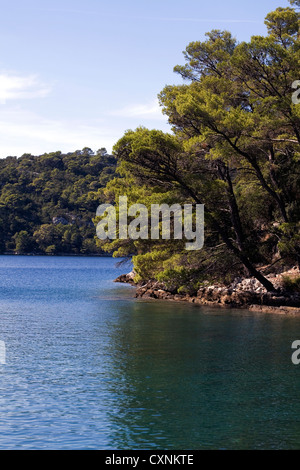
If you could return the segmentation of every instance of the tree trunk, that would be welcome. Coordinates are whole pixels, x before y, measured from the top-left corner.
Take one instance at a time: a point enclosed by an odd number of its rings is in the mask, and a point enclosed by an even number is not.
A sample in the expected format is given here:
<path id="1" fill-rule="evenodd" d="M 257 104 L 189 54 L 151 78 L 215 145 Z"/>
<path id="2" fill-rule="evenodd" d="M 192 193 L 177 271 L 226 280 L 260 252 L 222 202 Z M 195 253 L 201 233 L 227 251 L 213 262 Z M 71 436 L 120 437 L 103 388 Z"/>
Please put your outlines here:
<path id="1" fill-rule="evenodd" d="M 226 183 L 227 187 L 226 187 L 228 203 L 229 205 L 232 225 L 234 230 L 238 247 L 242 251 L 244 248 L 244 235 L 241 222 L 239 210 L 234 192 L 229 166 L 220 161 L 218 164 L 219 173 L 221 177 Z"/>
<path id="2" fill-rule="evenodd" d="M 256 278 L 266 289 L 269 292 L 275 291 L 273 284 L 261 273 L 257 270 L 243 251 L 241 250 L 233 244 L 222 227 L 210 212 L 207 209 L 205 213 L 212 226 L 220 235 L 226 245 L 237 257 L 246 268 L 252 276 Z M 181 186 L 194 200 L 198 204 L 203 204 L 199 198 L 190 187 L 185 184 L 180 178 L 176 178 L 177 181 Z"/>

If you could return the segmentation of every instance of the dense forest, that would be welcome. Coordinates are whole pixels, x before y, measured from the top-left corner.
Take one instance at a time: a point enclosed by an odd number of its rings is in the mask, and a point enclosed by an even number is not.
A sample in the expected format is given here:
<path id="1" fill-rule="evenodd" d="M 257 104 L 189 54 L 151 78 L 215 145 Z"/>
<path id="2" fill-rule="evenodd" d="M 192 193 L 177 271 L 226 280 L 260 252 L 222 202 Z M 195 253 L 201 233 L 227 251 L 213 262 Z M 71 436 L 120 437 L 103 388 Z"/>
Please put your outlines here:
<path id="1" fill-rule="evenodd" d="M 26 154 L 19 158 L 9 157 L 0 160 L 0 253 L 79 254 L 98 254 L 103 251 L 95 244 L 95 227 L 93 221 L 99 201 L 97 191 L 106 185 L 109 180 L 115 175 L 116 160 L 103 148 L 95 153 L 88 147 L 83 150 L 65 154 L 58 152 L 35 156 Z"/>
<path id="2" fill-rule="evenodd" d="M 230 282 L 237 276 L 254 276 L 268 292 L 274 290 L 272 283 L 266 276 L 266 266 L 280 269 L 300 264 L 300 165 L 300 107 L 299 103 L 300 63 L 300 1 L 291 0 L 292 7 L 279 8 L 268 14 L 265 20 L 267 36 L 253 36 L 249 42 L 238 43 L 229 31 L 214 30 L 206 34 L 206 41 L 191 42 L 184 52 L 185 64 L 176 66 L 174 71 L 184 79 L 182 85 L 166 86 L 159 95 L 160 104 L 172 127 L 173 134 L 144 128 L 127 131 L 113 149 L 118 162 L 118 170 L 122 177 L 112 180 L 102 192 L 108 202 L 118 201 L 118 196 L 127 194 L 130 204 L 188 203 L 205 205 L 205 245 L 203 250 L 190 252 L 184 249 L 184 242 L 171 240 L 119 240 L 99 242 L 100 246 L 117 256 L 132 256 L 137 281 L 150 279 L 164 282 L 173 292 L 194 294 L 204 282 Z"/>

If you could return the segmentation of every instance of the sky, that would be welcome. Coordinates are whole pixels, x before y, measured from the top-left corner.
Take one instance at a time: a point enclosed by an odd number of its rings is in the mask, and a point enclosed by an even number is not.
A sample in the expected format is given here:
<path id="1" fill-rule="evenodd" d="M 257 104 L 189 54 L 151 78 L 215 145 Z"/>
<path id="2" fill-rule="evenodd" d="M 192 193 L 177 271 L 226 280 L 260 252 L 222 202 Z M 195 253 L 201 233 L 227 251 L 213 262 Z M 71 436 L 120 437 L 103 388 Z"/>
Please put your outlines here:
<path id="1" fill-rule="evenodd" d="M 249 40 L 253 35 L 266 33 L 264 19 L 268 12 L 275 10 L 279 6 L 289 6 L 288 0 L 215 0 L 211 1 L 193 0 L 12 0 L 0 0 L 1 9 L 0 22 L 0 158 L 8 156 L 20 156 L 27 152 L 36 155 L 54 151 L 71 152 L 87 147 L 95 151 L 104 147 L 111 152 L 114 145 L 127 129 L 135 129 L 139 126 L 170 132 L 170 127 L 158 104 L 157 95 L 167 85 L 182 83 L 181 77 L 173 72 L 174 65 L 184 65 L 183 52 L 189 42 L 205 40 L 205 33 L 213 29 L 229 30 L 239 42 Z"/>

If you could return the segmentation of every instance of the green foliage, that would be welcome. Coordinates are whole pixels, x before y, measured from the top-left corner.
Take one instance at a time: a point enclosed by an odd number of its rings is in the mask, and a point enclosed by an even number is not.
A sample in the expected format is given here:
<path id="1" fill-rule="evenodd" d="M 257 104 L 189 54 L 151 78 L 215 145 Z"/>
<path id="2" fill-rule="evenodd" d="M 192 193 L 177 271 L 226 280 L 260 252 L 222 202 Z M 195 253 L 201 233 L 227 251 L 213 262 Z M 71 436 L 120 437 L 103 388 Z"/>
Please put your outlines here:
<path id="1" fill-rule="evenodd" d="M 276 10 L 268 14 L 266 18 L 265 23 L 268 29 L 269 34 L 273 37 L 284 46 L 291 44 L 293 40 L 293 36 L 297 36 L 299 28 L 299 16 L 294 9 L 290 8 L 277 8 Z"/>
<path id="2" fill-rule="evenodd" d="M 194 270 L 187 267 L 181 266 L 177 266 L 172 269 L 167 269 L 161 273 L 157 276 L 158 280 L 164 283 L 168 289 L 172 292 L 176 292 L 179 294 L 195 295 L 200 285 L 201 274 L 201 270 L 198 269 Z"/>
<path id="3" fill-rule="evenodd" d="M 300 292 L 300 277 L 295 277 L 283 276 L 282 280 L 282 284 L 285 289 L 290 292 Z"/>
<path id="4" fill-rule="evenodd" d="M 287 223 L 283 224 L 278 227 L 278 232 L 280 239 L 278 244 L 278 248 L 282 257 L 288 259 L 292 262 L 293 261 L 299 265 L 300 265 L 300 222 L 296 223 Z"/>
<path id="5" fill-rule="evenodd" d="M 29 232 L 23 230 L 23 231 L 18 232 L 12 237 L 14 238 L 16 247 L 15 248 L 16 253 L 21 254 L 31 252 L 34 246 L 33 240 L 31 236 L 27 233 Z"/>
<path id="6" fill-rule="evenodd" d="M 115 158 L 107 154 L 106 150 L 102 148 L 96 154 L 90 149 L 86 148 L 81 151 L 65 154 L 58 152 L 36 156 L 26 154 L 19 158 L 10 157 L 0 160 L 0 252 L 33 253 L 57 254 L 61 253 L 80 254 L 94 254 L 101 253 L 101 249 L 97 246 L 95 238 L 96 232 L 92 220 L 101 201 L 98 191 L 106 185 L 115 175 L 116 163 Z M 58 223 L 62 220 L 63 224 Z"/>
<path id="7" fill-rule="evenodd" d="M 206 34 L 206 41 L 189 43 L 184 54 L 185 64 L 174 68 L 186 82 L 182 85 L 166 86 L 159 95 L 160 104 L 172 127 L 173 134 L 143 128 L 127 131 L 114 147 L 114 154 L 118 161 L 118 170 L 123 178 L 111 181 L 106 188 L 106 200 L 115 201 L 120 189 L 133 201 L 147 202 L 160 203 L 167 193 L 168 202 L 205 204 L 205 248 L 191 257 L 185 253 L 182 244 L 175 243 L 122 240 L 106 241 L 105 249 L 118 255 L 135 254 L 133 260 L 138 280 L 158 279 L 177 292 L 195 291 L 206 279 L 229 282 L 234 276 L 245 274 L 254 276 L 270 291 L 274 287 L 258 270 L 259 266 L 270 264 L 280 256 L 289 263 L 299 263 L 299 226 L 300 204 L 299 179 L 300 131 L 300 107 L 292 102 L 292 83 L 300 77 L 299 14 L 294 8 L 279 8 L 266 16 L 267 36 L 252 36 L 250 41 L 239 44 L 228 31 L 214 30 Z M 299 2 L 291 1 L 298 6 Z"/>

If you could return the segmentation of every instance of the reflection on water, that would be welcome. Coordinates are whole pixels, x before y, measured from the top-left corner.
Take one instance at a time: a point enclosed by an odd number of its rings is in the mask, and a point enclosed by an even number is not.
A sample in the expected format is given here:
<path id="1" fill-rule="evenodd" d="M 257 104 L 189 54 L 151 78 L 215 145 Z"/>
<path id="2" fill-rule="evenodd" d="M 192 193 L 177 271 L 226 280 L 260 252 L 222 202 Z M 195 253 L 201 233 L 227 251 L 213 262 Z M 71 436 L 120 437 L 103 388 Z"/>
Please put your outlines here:
<path id="1" fill-rule="evenodd" d="M 299 335 L 300 319 L 270 315 L 258 315 L 245 311 L 203 309 L 189 304 L 135 300 L 133 288 L 111 282 L 125 269 L 117 269 L 113 259 L 77 258 L 48 258 L 0 257 L 0 339 L 6 343 L 6 365 L 0 365 L 0 448 L 21 449 L 220 449 L 296 449 L 300 447 L 299 402 L 299 368 L 291 363 L 291 344 Z"/>
<path id="2" fill-rule="evenodd" d="M 112 434 L 113 446 L 126 449 L 137 448 L 182 449 L 242 448 L 299 448 L 300 438 L 298 389 L 299 389 L 298 370 L 290 366 L 290 329 L 299 324 L 299 320 L 266 316 L 262 317 L 227 311 L 225 315 L 219 312 L 206 310 L 204 315 L 199 308 L 180 304 L 135 302 L 128 308 L 120 309 L 118 318 L 110 322 L 109 354 L 111 359 L 110 368 L 114 378 L 109 387 L 110 393 L 116 397 L 115 407 L 108 416 L 116 431 Z"/>

